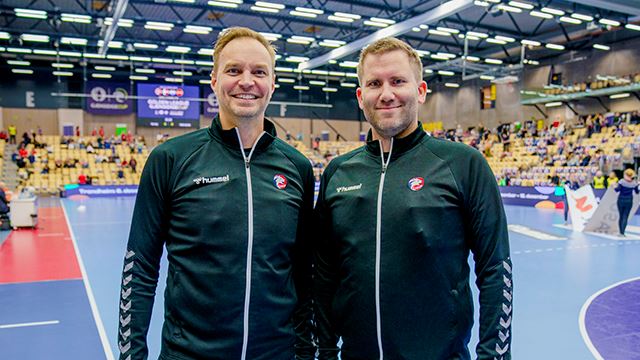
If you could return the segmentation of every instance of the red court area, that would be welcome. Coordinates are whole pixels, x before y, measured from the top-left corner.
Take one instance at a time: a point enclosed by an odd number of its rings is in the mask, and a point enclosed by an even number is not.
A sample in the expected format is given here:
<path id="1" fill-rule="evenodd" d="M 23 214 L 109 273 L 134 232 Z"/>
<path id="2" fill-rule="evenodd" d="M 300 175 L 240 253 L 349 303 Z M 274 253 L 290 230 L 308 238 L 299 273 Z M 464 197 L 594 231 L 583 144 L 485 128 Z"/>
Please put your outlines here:
<path id="1" fill-rule="evenodd" d="M 39 208 L 38 215 L 38 224 L 37 229 L 19 229 L 12 232 L 0 247 L 0 284 L 57 280 L 81 279 L 82 277 L 75 253 L 69 230 L 61 207 Z"/>

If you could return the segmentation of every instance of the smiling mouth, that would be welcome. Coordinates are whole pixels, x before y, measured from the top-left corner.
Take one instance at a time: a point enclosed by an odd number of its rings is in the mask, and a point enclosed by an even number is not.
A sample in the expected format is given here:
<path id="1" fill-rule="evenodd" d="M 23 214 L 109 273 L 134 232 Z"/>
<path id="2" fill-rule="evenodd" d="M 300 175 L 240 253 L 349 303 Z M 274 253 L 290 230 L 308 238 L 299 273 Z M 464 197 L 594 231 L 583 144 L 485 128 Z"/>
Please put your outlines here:
<path id="1" fill-rule="evenodd" d="M 401 107 L 399 104 L 398 106 L 390 107 L 378 107 L 377 110 L 390 110 L 397 109 Z"/>
<path id="2" fill-rule="evenodd" d="M 247 100 L 254 100 L 258 98 L 256 95 L 248 94 L 238 94 L 237 95 L 233 95 L 231 96 L 238 99 Z"/>

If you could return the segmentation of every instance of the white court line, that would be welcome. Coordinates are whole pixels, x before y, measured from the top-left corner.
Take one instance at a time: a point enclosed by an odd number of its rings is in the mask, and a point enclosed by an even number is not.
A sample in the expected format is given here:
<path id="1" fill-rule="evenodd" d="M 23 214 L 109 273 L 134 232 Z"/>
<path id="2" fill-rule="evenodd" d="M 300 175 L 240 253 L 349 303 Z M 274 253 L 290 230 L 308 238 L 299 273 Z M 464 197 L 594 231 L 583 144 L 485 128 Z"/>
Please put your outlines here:
<path id="1" fill-rule="evenodd" d="M 640 240 L 640 236 L 636 235 L 631 235 L 627 234 L 626 236 L 622 236 L 618 235 L 601 233 L 591 232 L 583 232 L 588 235 L 609 239 L 612 240 L 624 241 L 629 240 Z"/>
<path id="2" fill-rule="evenodd" d="M 508 230 L 540 240 L 567 240 L 567 238 L 554 235 L 530 228 L 526 226 L 515 224 L 508 224 Z"/>
<path id="3" fill-rule="evenodd" d="M 0 325 L 0 329 L 18 328 L 21 327 L 41 326 L 50 325 L 55 325 L 60 323 L 60 321 L 56 320 L 52 320 L 50 321 L 35 322 L 27 323 L 20 323 L 12 324 Z"/>
<path id="4" fill-rule="evenodd" d="M 635 278 L 627 279 L 609 286 L 600 290 L 591 296 L 583 305 L 580 312 L 579 317 L 579 326 L 581 335 L 586 345 L 596 360 L 605 360 L 600 354 L 591 341 L 587 332 L 585 322 L 586 312 L 591 303 L 601 294 L 613 288 L 626 283 L 638 280 L 640 280 L 640 276 Z"/>
<path id="5" fill-rule="evenodd" d="M 96 303 L 81 255 L 79 251 L 73 230 L 70 224 L 68 215 L 64 204 L 61 204 L 70 235 L 82 275 L 83 281 L 95 322 L 103 347 L 107 360 L 115 360 L 114 356 L 110 347 L 107 335 L 97 307 Z"/>

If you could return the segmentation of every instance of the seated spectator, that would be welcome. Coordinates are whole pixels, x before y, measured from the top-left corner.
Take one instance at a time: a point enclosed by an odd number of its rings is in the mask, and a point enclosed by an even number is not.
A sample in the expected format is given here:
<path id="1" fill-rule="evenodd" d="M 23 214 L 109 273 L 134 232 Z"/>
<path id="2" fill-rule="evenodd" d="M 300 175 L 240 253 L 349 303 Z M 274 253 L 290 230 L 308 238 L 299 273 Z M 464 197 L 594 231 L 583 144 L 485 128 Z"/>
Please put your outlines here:
<path id="1" fill-rule="evenodd" d="M 133 158 L 132 157 L 129 163 L 129 165 L 134 173 L 136 172 L 137 161 Z"/>
<path id="2" fill-rule="evenodd" d="M 82 185 L 86 185 L 87 183 L 87 176 L 81 173 L 78 177 L 78 184 Z"/>

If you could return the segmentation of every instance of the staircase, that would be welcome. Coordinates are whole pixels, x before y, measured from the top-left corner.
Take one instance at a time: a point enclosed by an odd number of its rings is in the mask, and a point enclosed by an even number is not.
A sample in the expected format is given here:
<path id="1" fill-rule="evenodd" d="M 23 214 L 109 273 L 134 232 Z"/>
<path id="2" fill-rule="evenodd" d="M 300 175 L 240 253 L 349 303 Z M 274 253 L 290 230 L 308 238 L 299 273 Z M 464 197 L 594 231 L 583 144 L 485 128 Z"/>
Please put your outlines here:
<path id="1" fill-rule="evenodd" d="M 6 143 L 5 150 L 3 156 L 3 165 L 1 170 L 0 179 L 5 182 L 6 186 L 12 191 L 15 192 L 17 187 L 19 183 L 17 172 L 18 168 L 16 164 L 12 161 L 11 156 L 18 146 L 11 144 Z"/>

